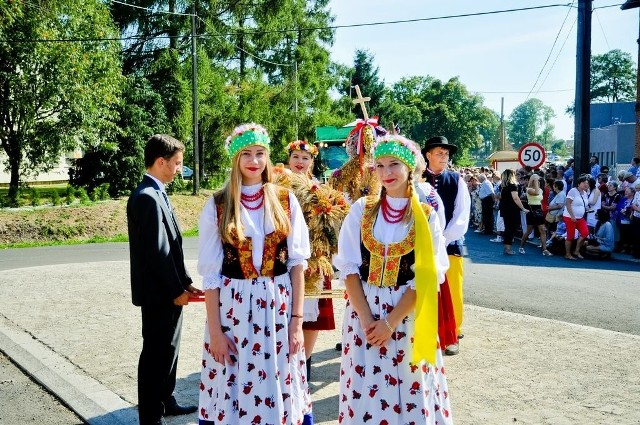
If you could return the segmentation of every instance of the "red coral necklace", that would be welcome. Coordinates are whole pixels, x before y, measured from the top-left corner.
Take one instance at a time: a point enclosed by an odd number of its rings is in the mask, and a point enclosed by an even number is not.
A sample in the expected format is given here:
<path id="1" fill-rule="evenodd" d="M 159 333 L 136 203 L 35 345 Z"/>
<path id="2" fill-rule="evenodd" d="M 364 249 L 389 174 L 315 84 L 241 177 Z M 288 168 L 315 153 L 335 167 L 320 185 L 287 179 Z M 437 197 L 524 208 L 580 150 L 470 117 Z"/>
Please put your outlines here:
<path id="1" fill-rule="evenodd" d="M 262 207 L 264 203 L 264 191 L 262 187 L 259 191 L 252 195 L 246 195 L 242 192 L 240 201 L 243 206 L 249 210 L 256 210 Z M 249 205 L 254 203 L 259 201 L 258 205 Z"/>
<path id="2" fill-rule="evenodd" d="M 392 224 L 399 223 L 403 218 L 407 208 L 408 204 L 403 207 L 404 208 L 399 209 L 395 209 L 391 207 L 387 200 L 386 196 L 382 198 L 381 207 L 383 217 L 386 222 Z"/>

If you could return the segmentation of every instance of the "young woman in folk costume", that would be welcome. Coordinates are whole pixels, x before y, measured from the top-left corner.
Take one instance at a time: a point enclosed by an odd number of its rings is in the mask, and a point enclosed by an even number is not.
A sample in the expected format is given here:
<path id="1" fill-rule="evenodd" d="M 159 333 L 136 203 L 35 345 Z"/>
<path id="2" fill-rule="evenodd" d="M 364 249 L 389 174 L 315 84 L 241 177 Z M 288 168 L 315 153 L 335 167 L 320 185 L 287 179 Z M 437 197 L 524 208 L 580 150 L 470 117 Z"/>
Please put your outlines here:
<path id="1" fill-rule="evenodd" d="M 383 186 L 380 194 L 363 197 L 354 203 L 340 231 L 338 250 L 334 263 L 345 282 L 348 300 L 344 315 L 338 421 L 343 424 L 382 423 L 452 424 L 451 410 L 441 351 L 438 344 L 438 282 L 443 274 L 436 259 L 442 246 L 440 221 L 432 207 L 419 202 L 412 176 L 419 150 L 408 139 L 394 135 L 379 139 L 374 150 L 376 173 Z"/>
<path id="2" fill-rule="evenodd" d="M 199 424 L 312 424 L 310 397 L 307 385 L 302 331 L 304 284 L 303 271 L 310 253 L 308 233 L 298 201 L 288 190 L 272 184 L 272 167 L 269 157 L 269 138 L 265 129 L 255 124 L 246 124 L 236 128 L 225 144 L 232 160 L 231 174 L 225 185 L 206 205 L 200 218 L 198 271 L 203 277 L 207 312 L 199 400 Z"/>
<path id="3" fill-rule="evenodd" d="M 320 185 L 311 172 L 319 149 L 305 141 L 299 140 L 289 144 L 289 168 L 295 176 L 280 174 L 276 182 L 292 189 L 301 205 L 309 230 L 309 237 L 311 245 L 311 257 L 308 262 L 308 267 L 305 271 L 305 292 L 309 293 L 324 290 L 331 290 L 331 281 L 333 274 L 331 259 L 337 248 L 337 234 L 349 208 L 342 194 L 326 185 Z M 303 310 L 304 314 L 303 330 L 305 351 L 307 356 L 307 378 L 310 379 L 312 352 L 320 330 L 335 330 L 334 313 L 332 299 L 328 298 L 305 298 Z"/>

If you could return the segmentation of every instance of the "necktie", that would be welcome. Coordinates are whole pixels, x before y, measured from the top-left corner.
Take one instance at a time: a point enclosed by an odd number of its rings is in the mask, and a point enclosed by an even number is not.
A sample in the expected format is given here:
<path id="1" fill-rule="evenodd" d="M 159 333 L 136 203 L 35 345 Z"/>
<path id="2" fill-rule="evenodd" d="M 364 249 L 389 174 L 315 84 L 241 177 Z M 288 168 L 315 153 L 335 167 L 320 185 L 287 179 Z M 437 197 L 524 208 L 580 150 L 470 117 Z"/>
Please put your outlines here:
<path id="1" fill-rule="evenodd" d="M 167 206 L 168 207 L 170 212 L 174 211 L 173 210 L 168 198 L 168 197 L 165 191 L 161 191 L 163 197 Z"/>
<path id="2" fill-rule="evenodd" d="M 180 229 L 179 228 L 175 219 L 172 206 L 165 191 L 161 191 L 161 192 L 169 210 L 171 219 L 176 230 Z"/>

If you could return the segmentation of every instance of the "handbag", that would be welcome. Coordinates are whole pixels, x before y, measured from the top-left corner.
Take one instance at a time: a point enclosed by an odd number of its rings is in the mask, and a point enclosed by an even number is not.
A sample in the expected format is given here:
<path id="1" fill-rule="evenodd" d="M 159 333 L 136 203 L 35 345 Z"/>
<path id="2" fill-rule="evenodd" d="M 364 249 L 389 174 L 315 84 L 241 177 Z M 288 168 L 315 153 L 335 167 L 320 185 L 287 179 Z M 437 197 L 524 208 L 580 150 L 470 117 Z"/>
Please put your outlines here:
<path id="1" fill-rule="evenodd" d="M 549 223 L 554 223 L 558 221 L 558 217 L 550 212 L 547 212 L 546 216 L 545 217 L 545 221 Z"/>

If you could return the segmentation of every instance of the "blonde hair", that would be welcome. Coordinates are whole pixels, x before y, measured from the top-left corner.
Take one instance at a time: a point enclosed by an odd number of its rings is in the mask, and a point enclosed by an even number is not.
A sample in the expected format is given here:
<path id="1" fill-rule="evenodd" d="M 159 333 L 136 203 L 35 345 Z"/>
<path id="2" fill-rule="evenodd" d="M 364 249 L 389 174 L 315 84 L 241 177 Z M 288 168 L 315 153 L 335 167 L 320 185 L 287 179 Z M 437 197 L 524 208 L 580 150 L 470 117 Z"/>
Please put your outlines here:
<path id="1" fill-rule="evenodd" d="M 530 178 L 528 185 L 528 188 L 534 188 L 534 185 L 535 187 L 537 182 L 537 187 L 539 190 L 540 186 L 539 182 L 540 180 L 540 176 L 536 174 L 533 174 Z"/>
<path id="2" fill-rule="evenodd" d="M 232 167 L 230 176 L 221 190 L 215 194 L 216 199 L 222 199 L 223 205 L 222 216 L 219 220 L 219 232 L 224 242 L 232 243 L 234 232 L 240 242 L 246 239 L 244 232 L 244 228 L 241 222 L 240 205 L 240 201 L 242 181 L 242 175 L 239 164 L 242 150 L 240 150 L 234 157 L 232 161 Z M 262 179 L 264 194 L 264 200 L 265 216 L 271 216 L 276 230 L 288 234 L 291 228 L 291 224 L 287 214 L 280 202 L 278 196 L 278 187 L 272 183 L 273 173 L 273 166 L 269 157 L 269 152 L 266 150 L 267 160 L 265 168 L 262 173 Z"/>
<path id="3" fill-rule="evenodd" d="M 502 187 L 506 187 L 509 184 L 517 184 L 515 173 L 512 169 L 505 169 L 502 174 Z"/>
<path id="4" fill-rule="evenodd" d="M 409 202 L 406 209 L 402 219 L 402 223 L 409 223 L 413 218 L 413 214 L 411 206 L 411 199 L 415 190 L 413 182 L 413 170 L 410 170 L 407 181 L 408 186 L 409 198 Z M 379 211 L 380 210 L 383 198 L 386 196 L 386 189 L 382 186 L 379 197 L 371 210 L 368 211 L 366 217 L 372 220 L 375 220 Z M 402 165 L 406 167 L 406 164 Z"/>
<path id="5" fill-rule="evenodd" d="M 414 183 L 418 183 L 422 181 L 422 176 L 427 167 L 426 161 L 422 155 L 418 155 L 417 157 L 416 155 L 416 165 L 414 169 Z"/>

